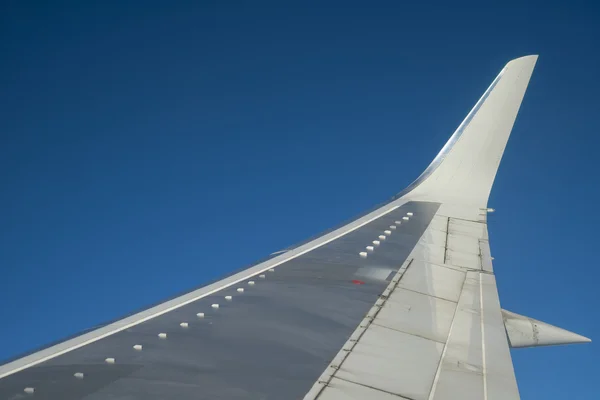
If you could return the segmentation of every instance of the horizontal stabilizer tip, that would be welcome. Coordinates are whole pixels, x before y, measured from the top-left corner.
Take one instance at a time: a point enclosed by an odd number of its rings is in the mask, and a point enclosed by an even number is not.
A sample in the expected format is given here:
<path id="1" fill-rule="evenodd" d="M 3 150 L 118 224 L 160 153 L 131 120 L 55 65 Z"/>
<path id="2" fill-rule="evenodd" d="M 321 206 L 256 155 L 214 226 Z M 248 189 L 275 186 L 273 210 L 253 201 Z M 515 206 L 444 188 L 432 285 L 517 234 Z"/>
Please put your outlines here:
<path id="1" fill-rule="evenodd" d="M 533 347 L 591 342 L 591 339 L 549 324 L 524 316 L 503 309 L 502 314 L 511 348 Z"/>

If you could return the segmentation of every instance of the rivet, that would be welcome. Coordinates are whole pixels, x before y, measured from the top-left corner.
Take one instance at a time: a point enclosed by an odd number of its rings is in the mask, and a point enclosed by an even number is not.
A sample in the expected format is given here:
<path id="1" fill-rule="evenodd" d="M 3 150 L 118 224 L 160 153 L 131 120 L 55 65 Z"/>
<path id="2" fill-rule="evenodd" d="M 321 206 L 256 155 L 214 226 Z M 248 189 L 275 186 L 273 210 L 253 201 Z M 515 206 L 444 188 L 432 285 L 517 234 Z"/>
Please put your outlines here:
<path id="1" fill-rule="evenodd" d="M 203 318 L 205 317 L 205 313 L 201 312 L 200 312 L 195 315 L 199 318 Z"/>
<path id="2" fill-rule="evenodd" d="M 213 304 L 210 306 L 214 309 L 218 309 L 219 308 L 219 304 L 215 304 L 217 303 Z"/>
<path id="3" fill-rule="evenodd" d="M 396 228 L 396 226 L 394 225 L 390 225 L 390 229 L 395 230 Z"/>
<path id="4" fill-rule="evenodd" d="M 189 326 L 190 325 L 186 322 L 182 322 L 181 324 L 180 322 L 180 326 L 183 328 L 188 328 Z"/>
<path id="5" fill-rule="evenodd" d="M 238 287 L 237 292 L 243 293 L 244 292 L 244 288 L 239 288 Z"/>
<path id="6" fill-rule="evenodd" d="M 365 258 L 366 258 L 368 254 L 366 253 L 368 252 L 361 252 L 359 253 L 360 257 Z"/>
<path id="7" fill-rule="evenodd" d="M 33 394 L 35 390 L 33 387 L 26 387 L 24 390 L 25 393 L 29 394 Z"/>
<path id="8" fill-rule="evenodd" d="M 377 246 L 380 244 L 380 241 L 376 240 L 374 240 L 373 243 L 374 244 Z"/>
<path id="9" fill-rule="evenodd" d="M 254 281 L 250 281 L 249 280 L 248 285 L 253 285 L 256 283 Z"/>
<path id="10" fill-rule="evenodd" d="M 408 217 L 409 216 L 413 216 L 414 214 L 411 212 L 407 212 Z"/>
<path id="11" fill-rule="evenodd" d="M 159 333 L 158 336 L 160 339 L 165 339 L 167 338 L 167 334 L 165 333 Z"/>
<path id="12" fill-rule="evenodd" d="M 137 351 L 141 351 L 143 347 L 142 345 L 137 344 L 133 346 L 133 349 Z"/>
<path id="13" fill-rule="evenodd" d="M 406 216 L 401 219 L 408 221 L 409 219 L 410 218 Z"/>
<path id="14" fill-rule="evenodd" d="M 105 361 L 108 364 L 115 364 L 115 359 L 113 358 L 106 358 Z"/>
<path id="15" fill-rule="evenodd" d="M 391 235 L 391 231 L 390 230 L 386 230 L 383 232 L 387 235 Z"/>
<path id="16" fill-rule="evenodd" d="M 264 274 L 262 274 L 258 276 L 260 277 L 258 278 L 264 279 L 266 276 Z"/>
<path id="17" fill-rule="evenodd" d="M 373 250 L 374 252 L 374 247 L 372 246 L 366 246 L 366 248 L 367 250 L 372 252 Z"/>
<path id="18" fill-rule="evenodd" d="M 395 221 L 396 226 L 397 225 L 400 225 L 401 223 L 401 221 Z"/>
<path id="19" fill-rule="evenodd" d="M 276 270 L 272 268 L 267 271 L 271 272 L 274 272 Z"/>
<path id="20" fill-rule="evenodd" d="M 232 296 L 228 295 L 229 296 L 225 296 L 225 299 L 229 301 L 233 300 L 232 299 Z"/>
<path id="21" fill-rule="evenodd" d="M 381 236 L 380 234 L 379 239 L 384 240 L 386 239 L 386 236 L 382 235 Z"/>
<path id="22" fill-rule="evenodd" d="M 74 375 L 75 378 L 79 379 L 83 379 L 84 377 L 84 373 L 80 372 L 76 372 Z"/>

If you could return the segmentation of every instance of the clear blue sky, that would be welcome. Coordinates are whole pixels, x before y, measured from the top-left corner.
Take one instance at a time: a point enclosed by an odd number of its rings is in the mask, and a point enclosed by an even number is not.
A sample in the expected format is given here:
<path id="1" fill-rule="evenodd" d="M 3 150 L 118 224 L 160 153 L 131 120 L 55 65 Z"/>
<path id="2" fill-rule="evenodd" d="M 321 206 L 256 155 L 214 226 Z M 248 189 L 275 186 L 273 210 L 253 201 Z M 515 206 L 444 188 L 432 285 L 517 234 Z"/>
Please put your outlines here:
<path id="1" fill-rule="evenodd" d="M 337 224 L 386 199 L 405 187 L 424 169 L 505 63 L 519 55 L 541 54 L 489 202 L 497 211 L 489 223 L 502 306 L 600 340 L 598 230 L 600 94 L 600 11 L 593 3 L 543 1 L 537 4 L 430 2 L 285 2 L 158 2 L 44 2 L 4 1 L 0 9 L 0 359 L 8 358 L 193 288 Z M 523 398 L 574 399 L 596 397 L 598 345 L 586 345 L 514 351 L 513 358 Z"/>

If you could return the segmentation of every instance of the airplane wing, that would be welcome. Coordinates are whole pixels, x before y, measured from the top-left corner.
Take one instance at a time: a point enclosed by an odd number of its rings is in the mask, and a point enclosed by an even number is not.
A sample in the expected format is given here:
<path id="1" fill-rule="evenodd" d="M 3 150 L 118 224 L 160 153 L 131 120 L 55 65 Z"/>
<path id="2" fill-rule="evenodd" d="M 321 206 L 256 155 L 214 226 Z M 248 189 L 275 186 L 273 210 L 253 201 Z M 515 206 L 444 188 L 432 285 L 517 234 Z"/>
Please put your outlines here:
<path id="1" fill-rule="evenodd" d="M 380 400 L 519 399 L 509 348 L 589 341 L 583 337 L 500 308 L 487 231 L 488 197 L 503 153 L 538 56 L 527 56 L 508 62 L 425 172 L 410 186 L 387 203 L 349 223 L 295 247 L 273 254 L 270 258 L 226 278 L 107 325 L 0 366 L 0 399 L 88 399 L 303 399 L 309 400 L 368 399 Z"/>

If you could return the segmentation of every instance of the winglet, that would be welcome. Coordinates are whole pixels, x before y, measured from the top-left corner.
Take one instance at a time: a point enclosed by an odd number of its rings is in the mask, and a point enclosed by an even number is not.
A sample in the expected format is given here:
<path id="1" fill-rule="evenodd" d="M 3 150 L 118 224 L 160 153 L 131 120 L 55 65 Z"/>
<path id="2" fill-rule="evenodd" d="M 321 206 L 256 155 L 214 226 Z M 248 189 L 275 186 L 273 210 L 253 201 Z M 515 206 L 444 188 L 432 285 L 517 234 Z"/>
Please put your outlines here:
<path id="1" fill-rule="evenodd" d="M 408 194 L 415 198 L 478 208 L 486 208 L 488 199 L 497 170 L 538 57 L 536 54 L 511 60 L 501 71 L 423 174 L 399 195 Z"/>
<path id="2" fill-rule="evenodd" d="M 542 346 L 592 342 L 591 339 L 543 322 L 502 309 L 502 313 L 511 348 L 533 347 Z"/>

